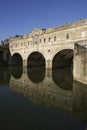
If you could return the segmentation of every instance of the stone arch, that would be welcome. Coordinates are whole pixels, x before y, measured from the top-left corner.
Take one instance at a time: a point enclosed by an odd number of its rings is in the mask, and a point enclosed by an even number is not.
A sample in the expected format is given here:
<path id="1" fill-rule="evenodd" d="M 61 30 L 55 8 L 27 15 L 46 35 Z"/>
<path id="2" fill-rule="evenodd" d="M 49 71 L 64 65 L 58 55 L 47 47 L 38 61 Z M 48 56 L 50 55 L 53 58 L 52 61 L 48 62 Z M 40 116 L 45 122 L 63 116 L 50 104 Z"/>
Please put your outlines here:
<path id="1" fill-rule="evenodd" d="M 54 56 L 52 60 L 52 68 L 63 67 L 71 67 L 73 64 L 73 58 L 74 52 L 73 54 L 73 49 L 63 49 L 59 51 L 54 55 Z"/>
<path id="2" fill-rule="evenodd" d="M 23 61 L 22 56 L 18 53 L 14 53 L 11 57 L 9 63 L 10 61 L 10 65 L 17 66 L 22 66 L 23 65 Z"/>
<path id="3" fill-rule="evenodd" d="M 28 67 L 33 66 L 44 66 L 45 68 L 45 58 L 42 53 L 41 53 L 37 51 L 33 51 L 35 52 L 31 52 L 28 57 L 27 60 L 27 66 L 30 66 Z"/>

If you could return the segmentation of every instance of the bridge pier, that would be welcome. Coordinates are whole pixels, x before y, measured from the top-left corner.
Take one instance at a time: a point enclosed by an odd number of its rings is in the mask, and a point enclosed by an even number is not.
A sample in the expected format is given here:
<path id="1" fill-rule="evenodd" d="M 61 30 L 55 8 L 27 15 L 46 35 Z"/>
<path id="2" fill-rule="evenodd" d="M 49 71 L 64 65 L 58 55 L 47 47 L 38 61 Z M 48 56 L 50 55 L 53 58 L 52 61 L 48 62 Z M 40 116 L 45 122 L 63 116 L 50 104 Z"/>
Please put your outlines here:
<path id="1" fill-rule="evenodd" d="M 25 59 L 23 59 L 23 67 L 27 67 L 27 60 Z"/>
<path id="2" fill-rule="evenodd" d="M 47 59 L 46 62 L 46 69 L 52 69 L 52 60 L 51 59 Z"/>

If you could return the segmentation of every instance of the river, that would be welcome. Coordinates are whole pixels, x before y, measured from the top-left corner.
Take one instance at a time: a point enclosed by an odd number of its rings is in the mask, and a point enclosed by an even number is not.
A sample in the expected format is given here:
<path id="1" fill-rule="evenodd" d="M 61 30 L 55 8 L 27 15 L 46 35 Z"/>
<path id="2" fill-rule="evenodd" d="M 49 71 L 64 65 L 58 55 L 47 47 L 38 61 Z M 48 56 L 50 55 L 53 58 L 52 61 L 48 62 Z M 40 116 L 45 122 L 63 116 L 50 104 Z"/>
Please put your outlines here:
<path id="1" fill-rule="evenodd" d="M 87 130 L 87 85 L 82 84 L 77 82 L 73 80 L 72 72 L 70 68 L 63 68 L 51 70 L 46 70 L 42 67 L 32 68 L 12 67 L 5 68 L 3 67 L 1 68 L 0 69 L 0 129 L 3 130 L 9 129 L 14 130 L 12 129 L 19 130 Z"/>

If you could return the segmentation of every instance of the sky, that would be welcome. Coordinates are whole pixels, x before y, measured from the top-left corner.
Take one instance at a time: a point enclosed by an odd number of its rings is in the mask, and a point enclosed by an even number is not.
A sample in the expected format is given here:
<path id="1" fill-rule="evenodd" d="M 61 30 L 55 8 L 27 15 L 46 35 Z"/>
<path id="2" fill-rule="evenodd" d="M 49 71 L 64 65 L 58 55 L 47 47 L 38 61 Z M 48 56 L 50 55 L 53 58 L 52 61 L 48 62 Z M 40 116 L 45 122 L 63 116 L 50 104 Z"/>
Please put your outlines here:
<path id="1" fill-rule="evenodd" d="M 0 0 L 0 41 L 16 35 L 22 35 L 30 33 L 34 28 L 45 28 L 56 27 L 62 25 L 66 23 L 69 23 L 77 21 L 80 19 L 86 19 L 87 17 L 87 0 Z"/>

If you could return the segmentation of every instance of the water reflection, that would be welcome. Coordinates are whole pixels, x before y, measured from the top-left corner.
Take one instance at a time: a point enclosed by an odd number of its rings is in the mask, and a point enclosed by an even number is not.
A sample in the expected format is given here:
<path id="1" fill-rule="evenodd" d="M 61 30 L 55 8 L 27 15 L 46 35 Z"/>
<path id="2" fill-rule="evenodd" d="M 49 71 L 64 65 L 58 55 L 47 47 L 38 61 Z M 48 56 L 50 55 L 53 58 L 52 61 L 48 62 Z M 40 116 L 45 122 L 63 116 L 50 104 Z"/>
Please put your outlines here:
<path id="1" fill-rule="evenodd" d="M 20 79 L 15 79 L 12 75 L 10 82 L 10 87 L 17 92 L 18 92 L 25 96 L 26 97 L 27 97 L 31 100 L 32 100 L 33 103 L 38 104 L 45 104 L 52 107 L 61 109 L 62 110 L 67 111 L 71 113 L 72 109 L 72 91 L 67 91 L 65 88 L 65 90 L 55 84 L 55 83 L 52 78 L 52 71 L 50 70 L 46 70 L 46 74 L 44 70 L 43 72 L 43 67 L 41 72 L 41 69 L 35 68 L 32 70 L 28 71 L 28 76 L 26 72 L 26 70 L 23 74 Z"/>
<path id="2" fill-rule="evenodd" d="M 10 86 L 12 90 L 18 93 L 19 93 L 25 97 L 33 102 L 34 104 L 39 105 L 45 105 L 55 109 L 61 110 L 66 112 L 77 117 L 81 117 L 79 118 L 87 122 L 87 101 L 86 103 L 87 97 L 87 86 L 83 87 L 82 83 L 81 85 L 80 83 L 78 86 L 76 82 L 73 83 L 72 81 L 72 77 L 71 73 L 69 69 L 66 71 L 65 69 L 64 72 L 58 70 L 54 70 L 52 74 L 52 71 L 50 70 L 46 70 L 46 72 L 42 70 L 37 68 L 32 68 L 29 72 L 29 70 L 27 71 L 26 69 L 25 73 L 22 74 L 21 78 L 17 79 L 15 79 L 12 75 L 10 81 Z M 40 71 L 40 72 L 37 71 L 41 70 Z M 82 89 L 83 91 L 80 90 Z M 35 73 L 35 77 L 34 75 Z M 65 76 L 66 74 L 66 78 Z M 63 75 L 63 79 L 62 77 Z"/>
<path id="3" fill-rule="evenodd" d="M 72 90 L 73 84 L 73 80 L 72 75 L 71 68 L 66 68 L 68 69 L 62 68 L 58 68 L 60 69 L 53 69 L 52 74 L 54 82 L 60 87 L 60 88 L 68 90 Z"/>
<path id="4" fill-rule="evenodd" d="M 80 82 L 74 82 L 73 85 L 73 111 L 74 115 L 75 115 L 81 119 L 87 122 L 87 85 L 79 83 Z"/>
<path id="5" fill-rule="evenodd" d="M 45 77 L 45 67 L 36 67 L 38 68 L 34 67 L 30 67 L 27 69 L 27 73 L 29 78 L 32 82 L 37 83 L 42 82 Z"/>
<path id="6" fill-rule="evenodd" d="M 46 107 L 51 108 L 54 110 L 59 110 L 74 116 L 87 123 L 87 85 L 80 84 L 77 82 L 72 82 L 72 74 L 70 71 L 70 69 L 64 70 L 59 69 L 53 70 L 53 72 L 50 70 L 44 70 L 44 68 L 35 68 L 30 70 L 26 68 L 18 68 L 10 67 L 7 69 L 3 68 L 3 71 L 1 68 L 0 80 L 0 84 L 4 83 L 9 84 L 10 84 L 11 91 L 17 93 L 21 95 L 30 101 L 37 106 L 48 106 Z M 9 99 L 11 98 L 10 96 Z M 1 92 L 2 94 L 2 91 Z"/>
<path id="7" fill-rule="evenodd" d="M 9 84 L 11 76 L 11 74 L 9 70 L 9 68 L 1 67 L 0 70 L 0 86 L 5 86 Z"/>
<path id="8" fill-rule="evenodd" d="M 23 70 L 22 66 L 11 66 L 10 68 L 11 76 L 12 74 L 14 78 L 17 79 L 21 77 L 23 72 Z"/>

